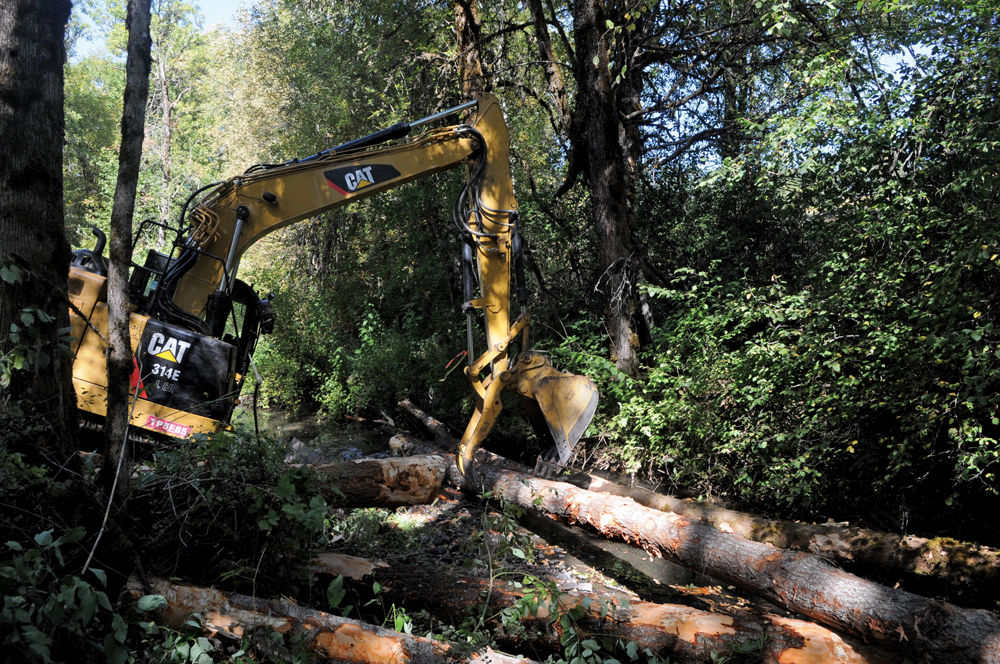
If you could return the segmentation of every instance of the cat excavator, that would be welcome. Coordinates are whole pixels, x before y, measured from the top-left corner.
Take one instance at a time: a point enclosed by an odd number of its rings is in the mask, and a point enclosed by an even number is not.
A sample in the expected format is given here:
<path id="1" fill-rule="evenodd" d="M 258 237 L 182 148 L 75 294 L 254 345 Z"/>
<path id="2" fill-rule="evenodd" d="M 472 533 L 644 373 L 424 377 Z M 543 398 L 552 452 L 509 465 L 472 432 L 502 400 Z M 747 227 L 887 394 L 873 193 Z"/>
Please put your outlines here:
<path id="1" fill-rule="evenodd" d="M 475 408 L 459 444 L 458 464 L 464 475 L 502 408 L 502 389 L 520 395 L 548 441 L 541 458 L 549 462 L 565 464 L 596 411 L 599 390 L 588 378 L 556 370 L 545 356 L 530 350 L 520 227 L 509 168 L 509 135 L 498 101 L 488 94 L 413 122 L 402 122 L 310 156 L 278 164 L 259 164 L 234 177 L 199 189 L 185 203 L 171 254 L 150 251 L 143 265 L 134 262 L 129 284 L 131 302 L 130 333 L 134 353 L 130 425 L 158 434 L 182 439 L 216 432 L 228 426 L 243 385 L 259 335 L 273 331 L 274 314 L 269 297 L 262 298 L 237 276 L 242 255 L 263 236 L 296 222 L 447 169 L 465 166 L 467 178 L 453 210 L 453 221 L 462 240 L 463 281 L 469 363 L 465 370 L 475 394 Z M 75 251 L 69 275 L 74 383 L 79 409 L 92 418 L 104 417 L 106 409 L 107 263 L 102 255 L 103 235 L 95 249 Z M 430 129 L 410 138 L 411 130 L 468 111 L 473 114 L 469 121 Z M 472 350 L 478 312 L 482 317 L 486 348 L 477 356 Z M 518 316 L 512 320 L 512 298 L 519 300 Z"/>

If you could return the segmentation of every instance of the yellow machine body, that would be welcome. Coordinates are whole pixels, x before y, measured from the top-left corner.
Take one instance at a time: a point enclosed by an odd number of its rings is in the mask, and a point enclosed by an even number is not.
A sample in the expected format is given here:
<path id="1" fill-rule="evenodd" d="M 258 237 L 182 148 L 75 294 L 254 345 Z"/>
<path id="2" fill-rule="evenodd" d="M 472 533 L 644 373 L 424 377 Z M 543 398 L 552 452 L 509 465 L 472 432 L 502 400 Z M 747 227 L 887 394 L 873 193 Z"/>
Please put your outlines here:
<path id="1" fill-rule="evenodd" d="M 256 167 L 217 186 L 202 197 L 187 216 L 188 229 L 160 277 L 159 292 L 131 316 L 131 335 L 137 358 L 132 387 L 138 392 L 130 418 L 136 426 L 180 437 L 215 431 L 225 426 L 239 391 L 253 345 L 222 334 L 217 301 L 228 302 L 239 287 L 235 277 L 241 255 L 263 236 L 295 222 L 446 169 L 467 166 L 472 200 L 464 222 L 478 276 L 480 294 L 466 302 L 466 312 L 482 311 L 487 348 L 465 368 L 478 400 L 460 445 L 459 463 L 463 473 L 501 410 L 500 390 L 505 387 L 538 404 L 563 463 L 590 421 L 597 403 L 597 389 L 589 379 L 556 371 L 544 356 L 527 352 L 527 328 L 530 317 L 524 312 L 511 323 L 511 283 L 515 258 L 516 204 L 509 169 L 509 134 L 497 99 L 486 94 L 462 108 L 476 106 L 472 122 L 434 129 L 409 140 L 383 145 L 378 133 L 307 158 L 280 165 Z M 103 416 L 106 398 L 105 338 L 107 322 L 103 277 L 74 267 L 70 279 L 75 360 L 74 375 L 80 409 Z M 189 364 L 197 349 L 213 361 Z M 187 364 L 169 350 L 191 349 Z M 192 390 L 184 381 L 196 374 L 203 384 Z M 146 385 L 160 396 L 141 398 Z M 170 399 L 177 390 L 191 392 L 182 399 Z M 175 403 L 191 403 L 191 408 L 178 408 Z"/>

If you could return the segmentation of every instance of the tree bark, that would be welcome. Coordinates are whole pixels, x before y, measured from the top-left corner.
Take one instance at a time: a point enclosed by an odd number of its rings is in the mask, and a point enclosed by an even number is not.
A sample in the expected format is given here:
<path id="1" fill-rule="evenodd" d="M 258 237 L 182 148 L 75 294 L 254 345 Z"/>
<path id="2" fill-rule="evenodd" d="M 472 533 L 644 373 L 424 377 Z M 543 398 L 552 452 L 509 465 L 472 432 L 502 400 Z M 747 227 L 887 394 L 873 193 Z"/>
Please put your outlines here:
<path id="1" fill-rule="evenodd" d="M 466 657 L 457 655 L 453 646 L 444 642 L 412 636 L 300 606 L 290 601 L 260 599 L 213 589 L 172 583 L 162 579 L 153 579 L 146 590 L 165 597 L 169 605 L 160 612 L 161 619 L 174 628 L 182 629 L 192 614 L 199 614 L 205 630 L 239 638 L 253 635 L 259 630 L 278 633 L 284 637 L 301 637 L 305 646 L 316 654 L 334 661 L 379 664 L 438 664 L 465 662 L 480 664 L 532 664 L 531 661 L 491 652 L 492 658 L 479 653 Z M 128 586 L 136 599 L 146 593 L 141 584 L 134 578 Z"/>
<path id="2" fill-rule="evenodd" d="M 645 507 L 700 519 L 721 531 L 780 548 L 809 552 L 836 563 L 878 573 L 881 578 L 897 578 L 916 586 L 927 585 L 928 579 L 934 579 L 951 593 L 961 596 L 964 604 L 989 608 L 1000 591 L 1000 550 L 945 538 L 927 538 L 832 525 L 803 523 L 765 518 L 746 513 L 623 485 L 592 474 L 577 473 L 567 478 L 572 484 L 592 492 L 630 498 Z M 453 449 L 457 443 L 443 424 L 404 398 L 398 405 L 419 421 L 445 449 Z M 502 463 L 505 467 L 527 473 L 528 469 L 501 458 L 491 458 L 489 464 Z M 410 447 L 426 455 L 434 450 L 411 443 Z"/>
<path id="3" fill-rule="evenodd" d="M 932 579 L 953 594 L 961 596 L 965 604 L 972 600 L 985 607 L 993 605 L 1000 590 L 1000 550 L 945 538 L 928 538 L 875 531 L 838 525 L 813 524 L 763 518 L 755 515 L 621 485 L 589 474 L 587 482 L 574 484 L 593 492 L 628 497 L 647 507 L 700 519 L 721 531 L 781 548 L 810 552 L 835 563 L 877 573 L 881 578 L 894 578 L 915 586 L 926 585 Z"/>
<path id="4" fill-rule="evenodd" d="M 608 636 L 637 644 L 640 650 L 649 649 L 661 656 L 668 655 L 686 662 L 714 662 L 724 653 L 753 651 L 756 662 L 771 663 L 804 661 L 853 663 L 895 662 L 901 659 L 846 639 L 816 624 L 767 613 L 745 611 L 737 615 L 706 611 L 678 604 L 657 604 L 613 595 L 572 592 L 555 594 L 550 598 L 543 598 L 536 613 L 522 617 L 521 622 L 532 631 L 530 641 L 535 646 L 559 652 L 564 629 L 553 617 L 579 608 L 583 610 L 574 627 L 581 638 Z M 494 616 L 513 607 L 526 596 L 524 591 L 502 581 L 457 574 L 441 566 L 416 570 L 338 554 L 324 554 L 313 561 L 311 571 L 320 575 L 341 576 L 359 581 L 372 577 L 381 583 L 383 597 L 411 609 L 423 609 L 442 619 L 457 623 L 467 618 L 471 607 L 479 607 L 486 603 L 486 613 Z"/>
<path id="5" fill-rule="evenodd" d="M 131 243 L 132 221 L 141 159 L 146 101 L 148 96 L 151 40 L 150 35 L 150 0 L 129 0 L 127 11 L 128 43 L 118 174 L 111 216 L 110 254 L 108 280 L 108 316 L 109 338 L 107 361 L 108 380 L 106 426 L 106 460 L 100 481 L 110 495 L 122 504 L 128 494 L 129 459 L 127 437 L 129 417 L 129 396 L 130 376 L 133 366 L 133 353 L 130 331 L 130 306 L 128 296 L 128 275 L 131 262 Z"/>
<path id="6" fill-rule="evenodd" d="M 464 100 L 474 99 L 477 94 L 488 91 L 491 86 L 488 85 L 482 61 L 481 50 L 481 25 L 479 15 L 478 0 L 455 0 L 454 7 L 457 43 L 459 52 L 459 77 Z"/>
<path id="7" fill-rule="evenodd" d="M 625 131 L 620 121 L 614 86 L 611 80 L 609 47 L 606 38 L 606 18 L 602 3 L 597 0 L 578 0 L 573 5 L 577 91 L 571 139 L 573 153 L 571 162 L 586 175 L 590 188 L 591 213 L 597 237 L 600 278 L 596 287 L 602 294 L 605 310 L 605 322 L 610 341 L 612 358 L 619 370 L 633 376 L 639 367 L 636 352 L 637 339 L 631 320 L 635 305 L 636 266 L 632 256 L 631 237 L 632 215 L 630 205 L 633 183 L 621 139 Z"/>
<path id="8" fill-rule="evenodd" d="M 890 648 L 901 648 L 917 656 L 937 662 L 1000 662 L 1000 619 L 990 611 L 966 609 L 867 581 L 832 567 L 814 555 L 786 551 L 719 531 L 694 519 L 647 508 L 630 499 L 592 493 L 567 483 L 542 480 L 517 472 L 495 469 L 480 463 L 472 490 L 489 491 L 526 509 L 590 526 L 606 537 L 623 540 L 646 550 L 650 555 L 665 556 L 681 564 L 737 586 L 824 624 Z"/>
<path id="9" fill-rule="evenodd" d="M 440 456 L 413 456 L 404 458 L 376 459 L 362 459 L 355 461 L 333 463 L 311 464 L 306 466 L 316 472 L 321 491 L 329 504 L 339 507 L 388 507 L 430 503 L 441 490 L 447 472 L 448 462 Z"/>
<path id="10" fill-rule="evenodd" d="M 5 156 L 0 162 L 0 409 L 5 438 L 9 438 L 10 449 L 25 453 L 29 459 L 57 466 L 76 461 L 76 402 L 72 382 L 72 359 L 59 331 L 69 326 L 66 282 L 71 256 L 64 229 L 62 154 L 64 134 L 63 96 L 64 30 L 70 11 L 70 2 L 62 0 L 40 3 L 33 0 L 13 0 L 0 3 L 0 140 Z M 22 424 L 34 414 L 31 426 Z"/>

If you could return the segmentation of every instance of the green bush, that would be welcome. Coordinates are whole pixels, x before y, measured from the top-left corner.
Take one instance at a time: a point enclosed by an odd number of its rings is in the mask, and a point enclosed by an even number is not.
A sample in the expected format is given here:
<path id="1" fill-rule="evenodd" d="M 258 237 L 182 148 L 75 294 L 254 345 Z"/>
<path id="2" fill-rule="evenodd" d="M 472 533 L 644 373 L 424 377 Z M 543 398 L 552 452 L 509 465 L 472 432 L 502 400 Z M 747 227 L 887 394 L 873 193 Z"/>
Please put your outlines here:
<path id="1" fill-rule="evenodd" d="M 307 468 L 291 468 L 284 464 L 285 448 L 279 441 L 245 432 L 224 432 L 209 438 L 156 453 L 149 471 L 138 475 L 129 505 L 147 568 L 182 577 L 195 583 L 212 584 L 225 580 L 228 586 L 241 590 L 274 588 L 283 592 L 303 579 L 302 570 L 310 557 L 325 542 L 324 523 L 327 512 L 327 502 L 317 490 Z"/>

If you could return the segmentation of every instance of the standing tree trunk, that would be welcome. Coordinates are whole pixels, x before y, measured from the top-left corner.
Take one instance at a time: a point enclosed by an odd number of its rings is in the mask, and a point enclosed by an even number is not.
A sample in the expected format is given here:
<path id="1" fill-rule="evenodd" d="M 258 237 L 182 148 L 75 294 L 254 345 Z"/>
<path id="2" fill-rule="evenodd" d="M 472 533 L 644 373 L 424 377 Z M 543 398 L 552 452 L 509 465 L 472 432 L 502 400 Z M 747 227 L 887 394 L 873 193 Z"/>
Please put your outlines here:
<path id="1" fill-rule="evenodd" d="M 10 0 L 0 3 L 0 144 L 5 152 L 0 164 L 0 413 L 0 424 L 11 433 L 11 449 L 27 453 L 29 458 L 62 465 L 75 459 L 76 437 L 76 403 L 72 383 L 72 359 L 59 331 L 69 326 L 66 285 L 70 253 L 64 230 L 62 155 L 64 132 L 63 98 L 64 30 L 70 11 L 70 2 L 62 0 L 40 3 L 33 0 Z M 14 423 L 18 413 L 45 415 L 29 427 Z"/>
<path id="2" fill-rule="evenodd" d="M 150 70 L 150 0 L 130 0 L 127 8 L 128 46 L 119 167 L 111 219 L 110 255 L 108 286 L 109 319 L 108 382 L 108 397 L 106 427 L 106 461 L 102 478 L 105 487 L 111 490 L 122 468 L 128 468 L 127 430 L 129 421 L 129 378 L 132 370 L 133 354 L 129 330 L 130 310 L 127 291 L 128 273 L 131 260 L 131 231 L 141 157 L 146 103 Z M 121 482 L 113 492 L 122 499 L 127 494 L 127 482 Z"/>
<path id="3" fill-rule="evenodd" d="M 480 45 L 481 39 L 481 24 L 479 16 L 478 0 L 456 0 L 454 7 L 456 22 L 456 33 L 459 52 L 459 78 L 461 82 L 463 99 L 473 99 L 479 93 L 488 91 L 487 83 L 482 62 Z"/>
<path id="4" fill-rule="evenodd" d="M 592 216 L 597 236 L 600 277 L 597 287 L 603 294 L 607 332 L 610 338 L 612 358 L 619 369 L 633 376 L 637 370 L 636 337 L 631 320 L 635 305 L 634 286 L 636 279 L 631 241 L 632 211 L 630 205 L 633 182 L 622 144 L 625 132 L 617 110 L 616 94 L 611 76 L 609 47 L 605 37 L 607 17 L 599 0 L 579 0 L 573 4 L 574 31 L 576 44 L 575 60 L 577 91 L 571 142 L 575 167 L 585 173 L 590 186 Z"/>
<path id="5" fill-rule="evenodd" d="M 555 55 L 548 29 L 548 23 L 540 0 L 529 0 L 528 4 L 531 12 L 533 26 L 539 57 L 542 63 L 548 90 L 554 101 L 554 121 L 556 132 L 567 133 L 570 129 L 572 120 L 564 81 L 558 64 L 555 59 Z"/>
<path id="6" fill-rule="evenodd" d="M 166 68 L 163 56 L 161 56 L 157 64 L 156 80 L 161 100 L 161 109 L 162 137 L 157 148 L 160 154 L 162 187 L 159 203 L 159 219 L 160 225 L 157 232 L 157 244 L 162 249 L 166 245 L 165 227 L 170 225 L 171 218 L 171 203 L 172 168 L 171 151 L 174 100 L 171 97 Z"/>

